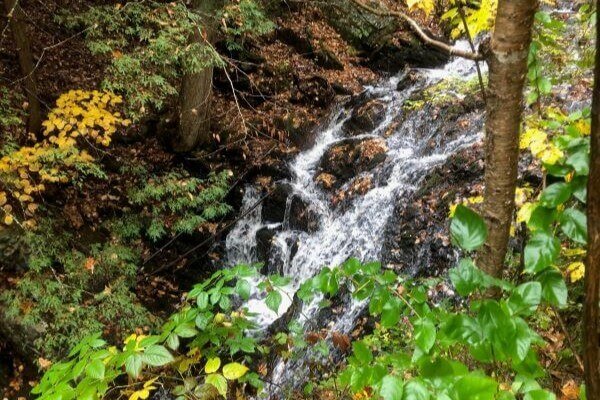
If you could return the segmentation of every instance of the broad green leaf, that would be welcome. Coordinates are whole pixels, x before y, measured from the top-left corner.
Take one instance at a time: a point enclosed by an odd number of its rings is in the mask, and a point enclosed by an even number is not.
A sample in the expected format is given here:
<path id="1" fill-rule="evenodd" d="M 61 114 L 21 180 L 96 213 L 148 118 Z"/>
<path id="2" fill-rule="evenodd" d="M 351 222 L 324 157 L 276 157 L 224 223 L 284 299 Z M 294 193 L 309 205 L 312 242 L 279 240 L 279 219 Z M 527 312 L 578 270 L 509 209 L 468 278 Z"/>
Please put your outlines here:
<path id="1" fill-rule="evenodd" d="M 475 266 L 473 260 L 469 258 L 461 259 L 458 266 L 450 270 L 449 276 L 458 294 L 462 296 L 467 296 L 477 289 L 483 287 L 483 281 L 484 281 L 482 272 Z"/>
<path id="2" fill-rule="evenodd" d="M 434 345 L 436 337 L 436 330 L 435 326 L 431 320 L 427 319 L 421 319 L 415 323 L 415 327 L 414 331 L 415 337 L 415 343 L 424 353 L 428 353 Z"/>
<path id="3" fill-rule="evenodd" d="M 525 271 L 531 273 L 537 273 L 549 267 L 559 254 L 560 248 L 560 241 L 554 237 L 550 233 L 543 231 L 537 231 L 532 236 L 525 247 L 524 254 Z"/>
<path id="4" fill-rule="evenodd" d="M 552 208 L 547 208 L 541 205 L 537 205 L 533 210 L 529 219 L 527 222 L 527 226 L 531 231 L 540 230 L 549 230 L 555 220 L 557 214 L 556 209 Z"/>
<path id="5" fill-rule="evenodd" d="M 206 376 L 205 381 L 205 383 L 214 386 L 217 390 L 219 394 L 225 397 L 227 394 L 227 381 L 223 375 L 214 373 Z"/>
<path id="6" fill-rule="evenodd" d="M 582 176 L 578 176 L 573 179 L 571 183 L 573 194 L 578 200 L 585 204 L 587 200 L 587 177 Z"/>
<path id="7" fill-rule="evenodd" d="M 209 302 L 209 297 L 207 293 L 205 292 L 201 292 L 197 297 L 196 299 L 198 307 L 201 311 L 203 311 L 207 309 Z"/>
<path id="8" fill-rule="evenodd" d="M 245 279 L 239 279 L 236 285 L 236 292 L 243 300 L 247 300 L 250 296 L 251 290 L 251 286 L 249 282 Z"/>
<path id="9" fill-rule="evenodd" d="M 126 371 L 131 377 L 136 378 L 140 375 L 143 363 L 142 360 L 142 356 L 139 354 L 133 354 L 126 358 L 125 363 L 125 367 Z"/>
<path id="10" fill-rule="evenodd" d="M 381 323 L 383 327 L 389 328 L 397 325 L 400 320 L 401 310 L 401 304 L 399 299 L 395 297 L 391 297 L 384 305 L 381 315 Z"/>
<path id="11" fill-rule="evenodd" d="M 403 395 L 402 400 L 429 400 L 431 397 L 430 393 L 423 383 L 418 380 L 413 379 L 405 383 L 403 391 Z"/>
<path id="12" fill-rule="evenodd" d="M 573 208 L 569 208 L 564 210 L 560 217 L 560 227 L 562 232 L 573 241 L 583 244 L 587 244 L 587 222 L 586 215 L 582 212 Z"/>
<path id="13" fill-rule="evenodd" d="M 206 373 L 209 374 L 216 372 L 219 368 L 221 364 L 221 361 L 219 357 L 214 357 L 209 359 L 208 359 L 206 363 L 204 368 Z"/>
<path id="14" fill-rule="evenodd" d="M 521 314 L 526 315 L 531 315 L 537 308 L 541 300 L 542 285 L 538 282 L 527 282 L 517 287 L 509 298 L 508 303 L 513 314 L 517 315 Z"/>
<path id="15" fill-rule="evenodd" d="M 380 396 L 385 400 L 402 400 L 403 388 L 403 383 L 402 379 L 396 376 L 390 375 L 386 375 L 382 380 L 380 385 L 379 392 Z"/>
<path id="16" fill-rule="evenodd" d="M 540 199 L 541 204 L 546 207 L 554 208 L 561 204 L 565 203 L 570 197 L 572 193 L 571 188 L 569 184 L 562 182 L 549 185 L 542 193 Z"/>
<path id="17" fill-rule="evenodd" d="M 105 366 L 101 359 L 96 359 L 94 360 L 93 360 L 87 365 L 86 370 L 86 375 L 93 379 L 99 380 L 103 380 L 105 376 Z"/>
<path id="18" fill-rule="evenodd" d="M 145 349 L 145 350 L 142 354 L 142 361 L 147 364 L 153 366 L 162 366 L 174 360 L 171 354 L 164 346 L 160 345 L 152 345 Z"/>
<path id="19" fill-rule="evenodd" d="M 366 344 L 362 341 L 355 341 L 352 345 L 354 355 L 358 361 L 362 364 L 368 364 L 373 360 L 373 356 L 371 351 Z"/>
<path id="20" fill-rule="evenodd" d="M 523 400 L 556 400 L 556 396 L 552 393 L 548 391 L 541 389 L 537 389 L 539 390 L 535 390 L 527 392 L 523 398 Z"/>
<path id="21" fill-rule="evenodd" d="M 458 400 L 493 400 L 497 391 L 498 384 L 495 380 L 488 377 L 472 373 L 458 380 L 452 389 L 453 396 L 452 397 Z"/>
<path id="22" fill-rule="evenodd" d="M 281 304 L 282 300 L 282 296 L 279 292 L 278 290 L 271 290 L 268 294 L 265 300 L 265 303 L 269 309 L 273 310 L 276 314 L 277 313 L 279 312 L 279 308 Z"/>
<path id="23" fill-rule="evenodd" d="M 590 158 L 589 151 L 589 144 L 585 144 L 577 147 L 573 153 L 566 159 L 566 164 L 572 167 L 575 171 L 577 176 L 587 176 L 589 173 L 589 162 Z"/>
<path id="24" fill-rule="evenodd" d="M 248 370 L 246 366 L 236 362 L 226 364 L 223 368 L 223 375 L 226 379 L 231 380 L 235 380 L 240 378 L 245 375 Z"/>
<path id="25" fill-rule="evenodd" d="M 560 307 L 566 306 L 568 293 L 566 284 L 561 273 L 553 269 L 549 269 L 541 273 L 536 279 L 542 286 L 542 298 L 551 304 Z"/>
<path id="26" fill-rule="evenodd" d="M 487 228 L 482 218 L 476 213 L 463 205 L 459 204 L 456 208 L 450 227 L 452 240 L 458 246 L 467 251 L 471 251 L 477 249 L 484 243 L 487 236 Z"/>

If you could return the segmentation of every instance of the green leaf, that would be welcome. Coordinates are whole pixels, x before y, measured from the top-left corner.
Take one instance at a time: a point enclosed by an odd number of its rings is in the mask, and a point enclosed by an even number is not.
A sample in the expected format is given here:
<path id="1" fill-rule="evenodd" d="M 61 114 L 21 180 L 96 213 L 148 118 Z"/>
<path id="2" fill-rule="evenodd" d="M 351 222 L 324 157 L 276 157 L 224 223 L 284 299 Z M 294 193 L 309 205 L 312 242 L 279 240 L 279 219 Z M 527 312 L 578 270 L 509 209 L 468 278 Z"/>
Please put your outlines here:
<path id="1" fill-rule="evenodd" d="M 411 380 L 404 385 L 403 395 L 402 400 L 429 400 L 431 396 L 428 390 L 423 383 L 418 380 Z"/>
<path id="2" fill-rule="evenodd" d="M 251 290 L 251 286 L 249 282 L 245 279 L 239 279 L 236 285 L 236 293 L 244 300 L 248 300 L 250 296 Z"/>
<path id="3" fill-rule="evenodd" d="M 401 316 L 401 304 L 399 299 L 395 297 L 390 297 L 384 305 L 381 315 L 381 323 L 383 327 L 389 328 L 397 325 L 400 320 Z"/>
<path id="4" fill-rule="evenodd" d="M 556 213 L 557 213 L 555 208 L 547 208 L 538 204 L 533 210 L 529 219 L 527 223 L 528 228 L 533 231 L 538 230 L 549 230 L 554 222 L 556 217 Z"/>
<path id="5" fill-rule="evenodd" d="M 542 298 L 550 304 L 560 307 L 564 307 L 567 303 L 567 299 L 568 293 L 566 284 L 561 273 L 553 269 L 549 269 L 541 273 L 536 279 L 542 286 Z"/>
<path id="6" fill-rule="evenodd" d="M 142 367 L 143 362 L 142 361 L 142 356 L 139 354 L 131 354 L 125 361 L 125 367 L 126 371 L 131 377 L 136 378 L 140 375 Z"/>
<path id="7" fill-rule="evenodd" d="M 537 308 L 541 300 L 542 285 L 538 282 L 528 282 L 523 284 L 522 284 L 515 289 L 508 300 L 508 304 L 514 316 L 520 314 L 527 315 L 531 315 Z"/>
<path id="8" fill-rule="evenodd" d="M 541 271 L 550 266 L 559 254 L 560 248 L 560 241 L 554 237 L 550 233 L 543 231 L 536 231 L 526 245 L 524 252 L 525 271 L 531 273 L 536 273 Z"/>
<path id="9" fill-rule="evenodd" d="M 391 375 L 386 375 L 382 380 L 380 385 L 379 392 L 380 396 L 385 400 L 402 400 L 403 388 L 403 382 L 401 378 Z"/>
<path id="10" fill-rule="evenodd" d="M 459 204 L 456 208 L 450 227 L 452 241 L 464 250 L 469 251 L 477 249 L 484 243 L 487 236 L 487 228 L 482 218 L 476 213 L 463 205 Z"/>
<path id="11" fill-rule="evenodd" d="M 556 396 L 552 393 L 548 391 L 541 389 L 537 389 L 539 390 L 535 390 L 527 392 L 523 398 L 523 400 L 555 400 Z"/>
<path id="12" fill-rule="evenodd" d="M 219 394 L 225 397 L 227 394 L 227 380 L 220 374 L 208 374 L 205 379 L 205 383 L 214 386 L 217 390 Z"/>
<path id="13" fill-rule="evenodd" d="M 362 364 L 368 364 L 373 360 L 373 356 L 371 351 L 363 341 L 357 341 L 352 344 L 353 352 L 357 360 Z"/>
<path id="14" fill-rule="evenodd" d="M 494 400 L 498 385 L 496 381 L 488 377 L 479 375 L 473 373 L 463 377 L 457 381 L 452 389 L 453 396 L 452 397 L 458 400 Z"/>
<path id="15" fill-rule="evenodd" d="M 273 290 L 268 293 L 268 294 L 265 300 L 265 302 L 268 308 L 272 310 L 276 313 L 278 313 L 279 308 L 282 301 L 282 295 L 277 290 Z"/>
<path id="16" fill-rule="evenodd" d="M 96 359 L 94 360 L 93 360 L 87 365 L 86 370 L 86 375 L 93 379 L 99 380 L 103 380 L 105 376 L 105 366 L 101 359 Z"/>
<path id="17" fill-rule="evenodd" d="M 196 299 L 198 307 L 201 311 L 203 311 L 207 309 L 209 302 L 209 298 L 208 293 L 204 292 L 201 292 L 197 297 Z"/>
<path id="18" fill-rule="evenodd" d="M 450 270 L 449 276 L 458 294 L 465 297 L 471 294 L 474 290 L 482 287 L 484 281 L 482 272 L 475 266 L 473 260 L 469 258 L 461 259 L 458 266 Z"/>
<path id="19" fill-rule="evenodd" d="M 162 366 L 174 360 L 173 356 L 171 354 L 164 346 L 160 345 L 152 345 L 147 348 L 142 354 L 142 361 L 147 364 L 153 366 Z"/>
<path id="20" fill-rule="evenodd" d="M 574 178 L 571 183 L 573 194 L 578 200 L 585 204 L 587 200 L 587 177 L 580 176 Z"/>
<path id="21" fill-rule="evenodd" d="M 240 378 L 245 375 L 248 370 L 246 366 L 236 362 L 226 364 L 223 368 L 223 374 L 226 379 L 231 380 L 235 380 Z"/>
<path id="22" fill-rule="evenodd" d="M 538 80 L 538 87 L 540 91 L 542 94 L 546 94 L 550 93 L 552 89 L 552 85 L 550 81 L 547 77 L 540 77 Z"/>
<path id="23" fill-rule="evenodd" d="M 569 208 L 564 210 L 559 219 L 561 231 L 573 241 L 583 244 L 587 244 L 587 222 L 586 215 L 582 212 L 573 208 Z"/>
<path id="24" fill-rule="evenodd" d="M 209 374 L 216 372 L 219 368 L 221 364 L 221 361 L 219 357 L 215 357 L 207 360 L 207 361 L 204 368 L 206 373 Z"/>
<path id="25" fill-rule="evenodd" d="M 572 193 L 571 188 L 569 184 L 562 182 L 549 185 L 542 193 L 540 199 L 541 204 L 546 207 L 550 208 L 554 208 L 563 203 L 567 201 L 570 197 Z"/>
<path id="26" fill-rule="evenodd" d="M 566 159 L 566 164 L 572 167 L 575 171 L 577 176 L 587 176 L 589 173 L 589 163 L 590 159 L 589 150 L 589 144 L 588 144 L 578 146 L 572 154 Z"/>
<path id="27" fill-rule="evenodd" d="M 415 323 L 415 343 L 424 353 L 428 353 L 434 345 L 436 337 L 436 329 L 434 324 L 431 320 L 427 319 L 421 319 Z"/>

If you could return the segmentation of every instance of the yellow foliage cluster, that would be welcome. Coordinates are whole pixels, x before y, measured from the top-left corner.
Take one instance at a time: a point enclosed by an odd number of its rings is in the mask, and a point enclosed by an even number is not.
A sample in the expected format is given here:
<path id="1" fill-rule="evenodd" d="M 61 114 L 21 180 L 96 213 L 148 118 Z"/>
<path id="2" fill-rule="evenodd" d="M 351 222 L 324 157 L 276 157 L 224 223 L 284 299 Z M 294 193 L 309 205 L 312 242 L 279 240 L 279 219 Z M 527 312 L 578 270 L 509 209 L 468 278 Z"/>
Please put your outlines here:
<path id="1" fill-rule="evenodd" d="M 537 158 L 545 164 L 549 164 L 552 165 L 557 163 L 565 154 L 549 140 L 548 134 L 537 128 L 528 128 L 522 133 L 519 145 L 521 149 L 529 149 L 533 156 Z"/>
<path id="2" fill-rule="evenodd" d="M 463 8 L 470 35 L 474 38 L 483 32 L 488 31 L 492 28 L 497 8 L 497 0 L 482 0 L 480 3 L 479 8 L 475 9 L 471 8 Z M 451 33 L 453 38 L 457 38 L 466 33 L 464 26 L 457 7 L 452 7 L 447 12 L 442 15 L 442 19 L 449 19 L 454 27 Z"/>
<path id="3" fill-rule="evenodd" d="M 111 135 L 115 133 L 119 126 L 126 126 L 130 124 L 129 120 L 123 118 L 119 112 L 115 112 L 111 109 L 122 103 L 122 98 L 110 92 L 72 90 L 60 96 L 56 103 L 56 107 L 49 113 L 48 118 L 43 124 L 44 128 L 44 135 L 49 136 L 48 141 L 55 144 L 59 147 L 65 147 L 74 146 L 77 137 L 85 137 L 93 140 L 98 145 L 109 146 L 111 139 Z"/>
<path id="4" fill-rule="evenodd" d="M 109 92 L 72 90 L 58 97 L 55 108 L 49 113 L 48 118 L 43 124 L 45 139 L 32 146 L 24 146 L 0 158 L 0 209 L 0 221 L 6 226 L 18 221 L 13 205 L 21 207 L 19 214 L 23 216 L 23 227 L 34 227 L 36 221 L 32 218 L 38 206 L 34 199 L 34 195 L 40 195 L 46 188 L 45 183 L 67 183 L 77 176 L 79 165 L 93 165 L 94 159 L 86 150 L 80 148 L 80 144 L 89 146 L 94 144 L 108 146 L 118 127 L 129 125 L 130 121 L 124 118 L 115 109 L 122 101 L 121 97 Z M 78 137 L 83 139 L 79 144 Z"/>
<path id="5" fill-rule="evenodd" d="M 428 16 L 432 14 L 435 9 L 435 6 L 436 0 L 407 0 L 407 5 L 410 11 L 411 10 L 419 9 L 421 10 Z"/>

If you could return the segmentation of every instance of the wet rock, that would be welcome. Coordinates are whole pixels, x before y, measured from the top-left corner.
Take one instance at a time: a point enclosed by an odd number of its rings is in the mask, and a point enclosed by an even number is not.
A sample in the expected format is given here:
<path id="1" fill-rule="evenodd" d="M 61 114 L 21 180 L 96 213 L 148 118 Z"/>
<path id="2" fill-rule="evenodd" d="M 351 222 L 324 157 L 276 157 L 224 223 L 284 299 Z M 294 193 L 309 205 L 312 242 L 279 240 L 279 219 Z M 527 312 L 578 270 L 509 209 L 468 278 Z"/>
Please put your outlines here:
<path id="1" fill-rule="evenodd" d="M 414 70 L 408 70 L 404 76 L 398 83 L 396 89 L 398 91 L 402 91 L 410 87 L 411 87 L 422 78 L 422 76 L 418 71 Z"/>
<path id="2" fill-rule="evenodd" d="M 466 148 L 450 157 L 446 162 L 430 171 L 414 193 L 398 202 L 392 215 L 385 228 L 386 232 L 382 252 L 383 263 L 402 273 L 412 275 L 436 276 L 441 274 L 453 265 L 456 259 L 455 249 L 450 244 L 448 229 L 448 217 L 449 207 L 457 197 L 468 197 L 472 195 L 470 191 L 473 186 L 481 183 L 483 175 L 483 165 L 480 161 L 483 156 L 483 150 L 480 145 Z"/>
<path id="3" fill-rule="evenodd" d="M 268 223 L 288 223 L 290 229 L 312 232 L 316 231 L 319 227 L 320 220 L 317 212 L 311 207 L 310 203 L 304 200 L 299 194 L 295 193 L 291 184 L 284 182 L 279 182 L 263 204 L 263 222 Z M 286 222 L 286 212 L 288 217 Z"/>
<path id="4" fill-rule="evenodd" d="M 275 118 L 274 122 L 276 127 L 286 132 L 286 135 L 293 144 L 301 149 L 305 149 L 311 146 L 314 142 L 315 131 L 318 126 L 317 122 L 311 120 L 310 116 L 303 112 L 299 112 L 295 114 L 291 114 L 281 117 L 279 116 Z"/>
<path id="5" fill-rule="evenodd" d="M 371 174 L 357 177 L 344 187 L 338 190 L 332 197 L 332 202 L 333 206 L 346 204 L 356 197 L 363 195 L 373 188 L 373 178 Z"/>
<path id="6" fill-rule="evenodd" d="M 325 189 L 332 189 L 336 184 L 336 178 L 334 175 L 327 173 L 321 173 L 315 178 L 315 182 Z"/>
<path id="7" fill-rule="evenodd" d="M 331 146 L 325 153 L 320 163 L 319 168 L 321 173 L 326 173 L 335 177 L 338 185 L 339 185 L 363 172 L 371 170 L 386 159 L 386 153 L 388 149 L 384 139 L 380 138 L 361 138 L 363 139 L 349 138 L 341 141 Z"/>
<path id="8" fill-rule="evenodd" d="M 373 99 L 353 110 L 350 119 L 344 123 L 343 129 L 346 134 L 353 136 L 371 132 L 385 119 L 386 109 L 386 105 L 381 101 L 377 99 Z"/>
<path id="9" fill-rule="evenodd" d="M 269 227 L 263 227 L 256 232 L 256 245 L 257 257 L 259 261 L 265 263 L 268 261 L 270 250 L 272 245 L 272 241 L 276 233 L 276 229 Z"/>

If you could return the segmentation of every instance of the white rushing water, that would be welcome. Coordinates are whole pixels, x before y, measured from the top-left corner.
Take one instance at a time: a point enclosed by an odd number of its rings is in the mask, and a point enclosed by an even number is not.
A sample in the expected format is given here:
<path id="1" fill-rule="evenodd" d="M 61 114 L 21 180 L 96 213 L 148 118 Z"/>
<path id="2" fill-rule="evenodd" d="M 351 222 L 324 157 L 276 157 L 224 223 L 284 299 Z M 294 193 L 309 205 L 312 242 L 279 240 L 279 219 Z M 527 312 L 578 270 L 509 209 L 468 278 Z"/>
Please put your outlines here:
<path id="1" fill-rule="evenodd" d="M 480 137 L 480 133 L 465 134 L 433 148 L 423 145 L 435 136 L 436 130 L 426 131 L 426 137 L 417 137 L 416 132 L 429 126 L 428 116 L 418 112 L 412 113 L 401 124 L 393 125 L 402 111 L 402 105 L 414 91 L 445 79 L 472 79 L 475 73 L 473 63 L 457 58 L 442 68 L 419 71 L 425 77 L 418 83 L 398 92 L 395 88 L 403 75 L 393 77 L 379 85 L 364 88 L 370 96 L 386 104 L 386 116 L 376 129 L 363 136 L 384 138 L 389 149 L 385 163 L 376 168 L 381 172 L 374 181 L 376 186 L 363 195 L 352 199 L 347 207 L 333 207 L 328 194 L 315 181 L 319 162 L 329 147 L 345 138 L 342 126 L 349 117 L 352 110 L 339 110 L 329 125 L 319 133 L 313 146 L 296 157 L 291 164 L 292 177 L 290 181 L 295 196 L 300 196 L 318 215 L 320 220 L 319 229 L 310 233 L 291 230 L 286 222 L 289 214 L 281 224 L 270 224 L 277 232 L 274 237 L 269 262 L 277 262 L 279 274 L 293 278 L 278 314 L 267 308 L 256 293 L 246 305 L 250 311 L 256 313 L 259 326 L 264 330 L 291 306 L 294 293 L 302 282 L 318 273 L 325 266 L 336 266 L 352 256 L 367 262 L 380 259 L 386 225 L 393 212 L 396 202 L 411 193 L 429 170 L 457 151 L 476 142 Z M 256 233 L 267 225 L 262 222 L 261 207 L 257 206 L 255 210 L 237 223 L 227 237 L 226 243 L 228 264 L 258 262 Z M 331 331 L 349 332 L 363 305 L 354 304 L 329 324 Z M 280 359 L 272 372 L 271 380 L 277 385 L 285 385 L 297 372 L 298 363 L 292 368 Z M 246 188 L 241 212 L 251 208 L 264 195 L 252 186 Z M 301 320 L 314 317 L 317 308 L 315 302 L 303 305 Z M 297 249 L 291 250 L 292 242 Z M 286 215 L 290 210 L 289 200 Z"/>

